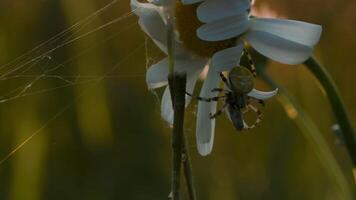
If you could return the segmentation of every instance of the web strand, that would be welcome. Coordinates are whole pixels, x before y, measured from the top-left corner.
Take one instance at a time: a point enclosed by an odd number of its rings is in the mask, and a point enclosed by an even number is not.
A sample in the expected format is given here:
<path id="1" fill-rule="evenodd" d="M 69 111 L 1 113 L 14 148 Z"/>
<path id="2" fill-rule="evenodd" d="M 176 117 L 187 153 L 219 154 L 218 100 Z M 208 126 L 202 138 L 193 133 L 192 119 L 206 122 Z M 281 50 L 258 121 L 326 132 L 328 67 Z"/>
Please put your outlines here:
<path id="1" fill-rule="evenodd" d="M 1 165 L 12 157 L 17 152 L 21 149 L 28 143 L 37 135 L 48 126 L 55 120 L 57 119 L 74 105 L 78 99 L 82 97 L 85 92 L 89 90 L 88 89 L 84 90 L 84 88 L 73 101 L 65 106 L 60 111 L 53 115 L 50 119 L 45 122 L 43 126 L 42 126 L 33 133 L 28 137 L 21 143 L 18 145 L 9 153 L 2 159 L 0 161 L 0 165 Z M 91 81 L 96 83 L 97 84 L 104 80 L 107 75 L 112 73 L 113 72 L 131 57 L 138 52 L 143 46 L 144 48 L 144 44 L 142 44 L 138 46 L 120 61 L 106 72 L 104 75 L 97 78 Z"/>
<path id="2" fill-rule="evenodd" d="M 1 79 L 19 70 L 27 65 L 37 61 L 42 58 L 54 52 L 59 49 L 68 45 L 76 41 L 94 33 L 107 27 L 121 21 L 126 18 L 132 16 L 133 12 L 132 10 L 131 12 L 124 14 L 124 15 L 110 21 L 88 32 L 74 38 L 57 46 L 50 50 L 40 55 L 35 57 L 28 61 L 22 64 L 21 64 L 13 69 L 10 70 L 1 75 L 0 78 Z"/>
<path id="3" fill-rule="evenodd" d="M 113 1 L 109 3 L 102 8 L 96 11 L 90 15 L 80 20 L 68 28 L 64 30 L 47 40 L 41 43 L 32 49 L 26 52 L 20 56 L 13 60 L 1 66 L 0 65 L 0 69 L 13 65 L 25 57 L 38 50 L 45 46 L 58 40 L 62 38 L 67 34 L 69 33 L 82 24 L 91 20 L 96 17 L 119 1 L 117 0 L 113 0 Z"/>
<path id="4" fill-rule="evenodd" d="M 77 56 L 68 60 L 62 64 L 58 64 L 53 68 L 49 70 L 45 70 L 43 74 L 37 75 L 33 75 L 33 81 L 24 86 L 19 87 L 15 89 L 6 95 L 2 95 L 2 98 L 0 98 L 0 104 L 3 103 L 20 98 L 36 94 L 41 94 L 46 91 L 50 91 L 62 88 L 65 88 L 74 85 L 75 81 L 71 81 L 67 79 L 62 76 L 56 75 L 47 75 L 51 72 L 56 70 L 60 67 L 64 67 L 67 64 L 71 62 L 75 59 L 82 56 L 89 51 L 92 47 L 83 51 Z M 129 12 L 103 25 L 99 26 L 99 27 L 84 34 L 74 38 L 41 55 L 36 57 L 30 61 L 19 66 L 7 73 L 0 76 L 0 81 L 10 80 L 15 78 L 26 77 L 24 73 L 28 71 L 35 66 L 44 59 L 47 59 L 47 61 L 52 60 L 51 62 L 56 62 L 51 59 L 51 57 L 47 55 L 62 47 L 82 38 L 88 35 L 98 31 L 104 28 L 117 22 L 127 18 L 127 17 L 132 15 L 132 12 Z M 64 86 L 60 86 L 53 89 L 47 89 L 36 92 L 29 94 L 25 94 L 35 83 L 42 79 L 47 77 L 49 77 L 61 80 L 66 83 Z M 133 23 L 128 25 L 123 29 L 119 31 L 115 34 L 107 38 L 99 44 L 101 45 L 107 42 L 123 32 L 130 29 L 136 25 Z M 15 73 L 15 71 L 19 71 L 21 68 L 25 68 L 22 72 L 18 72 L 18 75 L 9 76 L 8 73 Z M 20 92 L 14 96 L 8 97 L 10 95 L 15 93 L 20 90 Z M 85 84 L 89 81 L 84 81 Z M 28 66 L 27 68 L 24 67 Z"/>
<path id="5" fill-rule="evenodd" d="M 86 49 L 75 57 L 68 60 L 63 63 L 58 63 L 53 67 L 47 68 L 49 63 L 53 64 L 55 62 L 50 55 L 61 48 L 71 44 L 76 41 L 81 39 L 128 18 L 133 15 L 134 10 L 126 13 L 107 22 L 87 32 L 75 37 L 73 36 L 82 30 L 98 16 L 119 1 L 117 0 L 113 0 L 108 4 L 66 29 L 28 51 L 11 61 L 1 66 L 0 65 L 0 70 L 6 69 L 5 73 L 0 74 L 0 81 L 8 81 L 20 79 L 32 79 L 30 81 L 21 86 L 14 89 L 0 98 L 0 104 L 21 98 L 55 91 L 61 89 L 78 85 L 90 84 L 98 84 L 108 78 L 121 78 L 126 77 L 130 78 L 135 77 L 144 77 L 146 74 L 116 75 L 110 75 L 126 61 L 142 49 L 145 45 L 145 42 L 139 45 L 127 55 L 102 75 L 94 76 L 86 76 L 82 75 L 70 76 L 63 76 L 55 73 L 58 69 L 64 67 L 75 59 L 82 56 L 91 49 Z M 72 101 L 63 107 L 50 118 L 39 128 L 9 152 L 4 158 L 0 160 L 0 166 L 7 161 L 47 127 L 71 108 L 83 95 L 86 91 L 90 91 L 89 88 L 85 88 L 78 92 L 79 94 Z M 42 90 L 31 91 L 34 85 L 42 79 L 53 79 L 63 81 L 62 85 L 50 88 L 40 89 Z M 123 29 L 101 42 L 99 43 L 103 44 L 115 37 L 119 34 L 133 27 L 137 23 L 133 23 L 124 27 Z M 32 69 L 43 61 L 45 62 L 43 70 L 38 74 L 28 74 Z M 48 51 L 40 53 L 41 50 L 60 41 L 62 42 Z"/>

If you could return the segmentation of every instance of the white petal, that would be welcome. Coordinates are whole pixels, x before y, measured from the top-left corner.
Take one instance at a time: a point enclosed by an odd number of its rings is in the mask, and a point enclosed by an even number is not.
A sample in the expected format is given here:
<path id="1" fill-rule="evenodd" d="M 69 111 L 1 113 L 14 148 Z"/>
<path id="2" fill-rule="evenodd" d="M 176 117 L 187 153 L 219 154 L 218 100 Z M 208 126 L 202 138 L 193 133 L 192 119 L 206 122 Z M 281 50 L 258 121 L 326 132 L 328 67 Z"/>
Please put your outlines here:
<path id="1" fill-rule="evenodd" d="M 149 2 L 158 6 L 164 6 L 169 4 L 170 2 L 171 4 L 171 0 L 146 0 Z"/>
<path id="2" fill-rule="evenodd" d="M 153 65 L 147 70 L 146 75 L 146 82 L 148 86 L 149 89 L 153 89 L 158 88 L 164 86 L 168 84 L 168 72 L 169 74 L 168 65 L 168 58 L 165 58 Z M 206 63 L 206 59 L 194 58 L 182 57 L 180 58 L 175 60 L 175 71 L 180 72 L 186 72 L 188 77 L 188 80 L 190 80 L 191 76 L 196 75 L 197 77 L 196 73 L 200 72 L 203 68 Z"/>
<path id="3" fill-rule="evenodd" d="M 141 28 L 154 42 L 161 50 L 167 54 L 167 41 L 166 37 L 167 35 L 166 29 L 166 25 L 162 17 L 161 9 L 156 6 L 152 5 L 151 5 L 147 8 L 145 7 L 140 9 L 144 9 L 139 14 L 139 18 L 138 22 Z M 176 55 L 187 54 L 184 48 L 180 43 L 175 40 L 174 49 L 175 47 L 174 54 Z M 139 5 L 141 6 L 144 4 L 149 4 L 147 3 L 142 3 L 136 2 L 135 6 Z"/>
<path id="4" fill-rule="evenodd" d="M 260 18 L 254 18 L 250 20 L 250 29 L 256 31 L 261 31 L 266 32 L 294 42 L 302 44 L 308 46 L 313 46 L 319 41 L 322 30 L 322 26 L 299 21 L 291 20 L 280 19 Z"/>
<path id="5" fill-rule="evenodd" d="M 204 68 L 205 62 L 203 66 L 202 64 L 201 67 L 194 71 L 188 74 L 187 81 L 186 92 L 193 94 L 194 92 L 195 85 L 201 73 Z M 187 95 L 186 96 L 186 107 L 190 102 L 192 98 L 190 97 L 192 96 Z"/>
<path id="6" fill-rule="evenodd" d="M 166 40 L 166 31 L 165 24 L 162 19 L 160 15 L 157 11 L 151 10 L 152 11 L 143 12 L 140 16 L 138 22 L 141 28 L 155 43 L 162 51 L 167 53 Z"/>
<path id="7" fill-rule="evenodd" d="M 161 117 L 167 122 L 171 125 L 173 124 L 174 117 L 174 113 L 172 105 L 171 96 L 170 91 L 168 86 L 167 86 L 163 94 L 161 102 Z"/>
<path id="8" fill-rule="evenodd" d="M 248 29 L 248 25 L 247 14 L 243 13 L 245 14 L 241 14 L 226 18 L 209 23 L 202 25 L 197 31 L 197 36 L 201 39 L 207 41 L 218 41 L 223 40 L 230 39 L 239 35 L 243 33 Z"/>
<path id="9" fill-rule="evenodd" d="M 250 7 L 250 1 L 248 0 L 207 0 L 200 5 L 199 6 L 197 10 L 197 16 L 199 20 L 205 23 L 213 22 L 214 21 L 228 17 L 231 17 L 238 14 L 242 14 L 247 13 L 247 11 Z"/>
<path id="10" fill-rule="evenodd" d="M 285 64 L 289 64 L 293 65 L 302 63 L 310 57 L 312 53 L 313 48 L 299 43 L 294 42 L 266 32 L 256 31 L 249 31 L 246 36 L 246 40 L 250 43 L 253 48 L 263 55 L 271 59 Z"/>
<path id="11" fill-rule="evenodd" d="M 186 5 L 193 4 L 204 1 L 205 0 L 181 0 L 182 4 Z"/>
<path id="12" fill-rule="evenodd" d="M 149 12 L 156 11 L 159 9 L 158 7 L 150 3 L 142 3 L 136 0 L 131 0 L 130 2 L 132 13 L 133 11 L 136 15 L 140 16 L 144 15 Z"/>
<path id="13" fill-rule="evenodd" d="M 243 44 L 242 44 L 237 45 L 237 46 L 225 49 L 218 52 L 213 55 L 212 60 L 213 65 L 215 70 L 219 72 L 226 71 L 228 71 L 234 67 L 239 66 L 241 55 L 243 51 Z"/>
<path id="14" fill-rule="evenodd" d="M 215 126 L 215 119 L 210 119 L 209 115 L 216 112 L 216 108 L 217 104 L 216 102 L 209 102 L 199 101 L 197 115 L 197 123 L 196 132 L 198 152 L 204 156 L 209 154 L 212 150 L 214 138 Z M 212 97 L 217 94 L 211 92 L 212 89 L 218 87 L 220 80 L 219 73 L 212 68 L 214 67 L 210 67 L 207 78 L 204 83 L 200 95 L 202 97 Z"/>
<path id="15" fill-rule="evenodd" d="M 168 60 L 169 59 L 165 58 L 153 65 L 147 70 L 146 75 L 146 82 L 148 86 L 149 89 L 153 89 L 158 88 L 164 86 L 168 84 Z"/>
<path id="16" fill-rule="evenodd" d="M 261 91 L 254 89 L 249 93 L 247 95 L 254 98 L 262 100 L 266 100 L 274 96 L 278 93 L 278 88 L 275 89 L 275 90 L 267 92 Z"/>
<path id="17" fill-rule="evenodd" d="M 151 0 L 147 2 L 151 2 L 149 3 L 142 3 L 137 0 L 130 0 L 131 9 L 133 13 L 134 13 L 140 17 L 144 16 L 145 15 L 149 14 L 154 11 L 158 13 L 161 17 L 162 21 L 164 19 L 165 13 L 165 12 L 162 6 L 158 6 L 153 4 Z"/>

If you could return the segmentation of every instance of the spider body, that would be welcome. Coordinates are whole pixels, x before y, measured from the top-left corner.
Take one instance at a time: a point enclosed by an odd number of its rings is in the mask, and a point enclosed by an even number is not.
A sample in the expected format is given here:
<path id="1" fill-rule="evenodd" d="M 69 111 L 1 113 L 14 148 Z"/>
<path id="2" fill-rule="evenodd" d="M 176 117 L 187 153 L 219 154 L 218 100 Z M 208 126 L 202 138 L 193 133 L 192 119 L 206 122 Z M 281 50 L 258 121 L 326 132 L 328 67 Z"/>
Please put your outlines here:
<path id="1" fill-rule="evenodd" d="M 229 113 L 229 117 L 233 124 L 235 128 L 239 131 L 244 129 L 244 126 L 242 109 L 246 107 L 247 101 L 246 97 L 243 95 L 237 95 L 232 92 L 226 94 L 227 97 L 225 101 L 228 113 Z"/>
<path id="2" fill-rule="evenodd" d="M 241 66 L 239 67 L 235 67 L 232 69 L 231 70 L 228 75 L 227 85 L 230 90 L 237 95 L 245 95 L 249 93 L 254 87 L 254 78 L 252 74 L 247 68 Z M 224 77 L 220 77 L 223 79 L 224 79 Z"/>
<path id="3" fill-rule="evenodd" d="M 243 116 L 244 112 L 248 109 L 249 103 L 249 98 L 247 95 L 254 87 L 254 79 L 253 74 L 246 68 L 241 66 L 233 68 L 229 73 L 227 80 L 224 75 L 220 74 L 221 77 L 224 82 L 229 90 L 225 92 L 226 99 L 225 100 L 225 106 L 229 114 L 230 119 L 237 130 L 240 131 L 246 128 L 244 123 Z M 216 117 L 216 115 L 210 117 Z"/>
<path id="4" fill-rule="evenodd" d="M 221 72 L 220 74 L 221 80 L 226 84 L 227 89 L 217 88 L 213 89 L 212 92 L 222 92 L 225 94 L 222 96 L 218 96 L 210 98 L 198 97 L 192 95 L 188 93 L 187 94 L 201 101 L 211 102 L 212 101 L 219 101 L 220 99 L 224 99 L 224 104 L 220 110 L 213 114 L 213 113 L 210 114 L 210 118 L 213 119 L 221 115 L 223 111 L 227 110 L 229 117 L 237 131 L 240 131 L 244 129 L 250 129 L 255 127 L 262 119 L 262 114 L 258 108 L 254 107 L 251 103 L 255 101 L 256 102 L 263 104 L 264 101 L 247 96 L 254 89 L 254 74 L 252 73 L 246 68 L 242 66 L 231 68 L 227 79 Z M 253 111 L 257 114 L 257 118 L 254 124 L 249 126 L 244 120 L 243 115 L 249 111 Z"/>

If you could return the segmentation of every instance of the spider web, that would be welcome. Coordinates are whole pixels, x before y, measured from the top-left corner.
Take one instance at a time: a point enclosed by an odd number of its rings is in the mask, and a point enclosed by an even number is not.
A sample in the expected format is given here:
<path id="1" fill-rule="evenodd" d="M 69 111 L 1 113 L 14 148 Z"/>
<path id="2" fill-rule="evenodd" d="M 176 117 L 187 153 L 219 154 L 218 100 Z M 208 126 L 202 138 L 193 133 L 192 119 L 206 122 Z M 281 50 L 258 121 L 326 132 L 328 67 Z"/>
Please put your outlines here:
<path id="1" fill-rule="evenodd" d="M 120 68 L 124 62 L 132 58 L 144 48 L 146 53 L 146 69 L 155 61 L 154 57 L 150 57 L 149 52 L 149 46 L 150 42 L 148 38 L 122 58 L 118 62 L 113 64 L 101 75 L 71 75 L 63 72 L 68 65 L 97 47 L 106 44 L 124 32 L 136 26 L 137 23 L 126 24 L 120 31 L 114 33 L 104 38 L 100 41 L 79 52 L 79 54 L 71 57 L 63 62 L 57 62 L 55 56 L 56 51 L 63 48 L 71 45 L 77 41 L 103 30 L 133 16 L 133 11 L 128 12 L 114 18 L 88 31 L 83 32 L 84 29 L 89 26 L 92 22 L 111 8 L 120 2 L 117 0 L 113 0 L 101 8 L 88 15 L 69 27 L 14 59 L 7 63 L 0 66 L 0 84 L 6 84 L 11 83 L 10 89 L 5 91 L 0 91 L 0 106 L 22 98 L 45 94 L 63 89 L 80 85 L 93 84 L 98 84 L 106 79 L 131 78 L 144 78 L 145 74 L 126 74 L 112 75 L 114 71 Z M 20 143 L 15 145 L 5 156 L 0 157 L 0 165 L 7 161 L 44 129 L 52 123 L 72 107 L 78 99 L 82 97 L 84 93 L 88 92 L 88 88 L 83 88 L 71 102 L 63 106 L 43 123 L 43 125 L 36 130 Z M 54 80 L 57 84 L 53 87 L 47 85 L 43 87 L 38 86 L 40 82 L 45 80 Z M 159 101 L 158 95 L 153 92 L 157 99 Z"/>

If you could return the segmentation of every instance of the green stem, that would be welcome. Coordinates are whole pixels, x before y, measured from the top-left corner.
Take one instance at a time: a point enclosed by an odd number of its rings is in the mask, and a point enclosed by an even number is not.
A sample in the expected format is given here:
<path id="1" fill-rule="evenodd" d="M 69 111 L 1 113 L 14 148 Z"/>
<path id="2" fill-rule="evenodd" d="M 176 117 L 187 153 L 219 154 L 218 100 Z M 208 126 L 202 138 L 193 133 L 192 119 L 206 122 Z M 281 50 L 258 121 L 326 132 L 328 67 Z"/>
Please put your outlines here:
<path id="1" fill-rule="evenodd" d="M 355 194 L 336 159 L 326 141 L 323 137 L 320 131 L 317 127 L 313 121 L 304 111 L 302 107 L 284 88 L 279 85 L 268 75 L 264 69 L 264 65 L 257 68 L 258 72 L 261 78 L 266 82 L 273 88 L 279 88 L 279 94 L 277 97 L 278 100 L 284 108 L 289 117 L 293 120 L 301 131 L 302 131 L 303 135 L 315 152 L 322 164 L 322 165 L 335 182 L 341 193 L 341 197 L 337 199 L 345 199 L 349 200 L 354 199 Z"/>
<path id="2" fill-rule="evenodd" d="M 184 133 L 184 124 L 185 102 L 186 76 L 186 74 L 181 74 L 175 73 L 169 75 L 169 84 L 173 106 L 174 112 L 173 134 L 172 139 L 173 156 L 172 181 L 172 199 L 177 200 L 180 198 L 180 177 L 181 165 L 183 162 L 183 167 L 184 177 L 186 182 L 188 194 L 190 200 L 196 200 L 196 193 L 194 185 L 192 169 L 189 152 L 187 146 L 187 141 L 186 137 Z"/>
<path id="3" fill-rule="evenodd" d="M 179 95 L 181 91 L 180 87 L 184 86 L 183 89 L 185 93 L 186 76 L 179 76 L 178 74 L 174 74 L 174 44 L 173 31 L 174 25 L 173 10 L 168 9 L 164 12 L 167 16 L 166 33 L 167 45 L 168 61 L 169 75 L 168 79 L 174 113 L 174 120 L 172 138 L 172 148 L 173 152 L 171 186 L 171 196 L 172 200 L 180 200 L 180 176 L 181 172 L 182 150 L 182 145 L 184 117 L 185 101 L 185 94 Z M 183 104 L 183 109 L 181 108 Z"/>
<path id="4" fill-rule="evenodd" d="M 175 2 L 171 1 L 173 2 L 170 6 L 166 11 L 167 18 L 166 27 L 166 36 L 167 44 L 168 62 L 168 66 L 170 74 L 172 74 L 174 71 L 174 52 L 175 44 L 174 39 L 175 41 L 174 30 L 175 21 L 174 18 L 174 14 L 175 4 L 173 4 Z"/>
<path id="5" fill-rule="evenodd" d="M 344 138 L 346 147 L 352 160 L 354 168 L 356 165 L 356 137 L 353 129 L 348 115 L 344 104 L 339 93 L 337 88 L 330 75 L 323 66 L 318 63 L 314 58 L 310 58 L 304 63 L 307 67 L 318 80 L 323 87 L 326 92 L 330 102 L 333 111 L 338 124 L 339 125 Z"/>
<path id="6" fill-rule="evenodd" d="M 172 200 L 180 200 L 180 177 L 181 172 L 183 143 L 184 143 L 183 134 L 184 119 L 185 105 L 185 100 L 186 78 L 186 74 L 181 74 L 175 73 L 169 75 L 169 85 L 173 104 L 174 112 L 173 134 L 172 137 L 173 160 L 172 171 Z"/>
<path id="7" fill-rule="evenodd" d="M 181 74 L 174 72 L 174 46 L 175 42 L 174 33 L 174 17 L 175 1 L 172 1 L 170 6 L 166 9 L 167 19 L 167 47 L 168 57 L 169 77 L 168 77 L 174 114 L 173 134 L 172 139 L 173 156 L 172 173 L 172 185 L 171 192 L 173 200 L 180 200 L 180 180 L 181 166 L 183 162 L 184 176 L 186 181 L 189 198 L 191 200 L 196 200 L 196 194 L 193 182 L 192 168 L 191 165 L 190 158 L 187 146 L 187 140 L 184 134 L 184 122 L 185 100 L 185 96 L 187 76 L 185 73 Z"/>
<path id="8" fill-rule="evenodd" d="M 195 190 L 193 176 L 192 171 L 192 167 L 191 165 L 189 152 L 187 146 L 188 148 L 188 141 L 185 135 L 184 134 L 183 143 L 182 151 L 183 161 L 183 165 L 185 178 L 187 186 L 188 194 L 190 200 L 195 200 L 196 198 L 196 192 Z"/>

